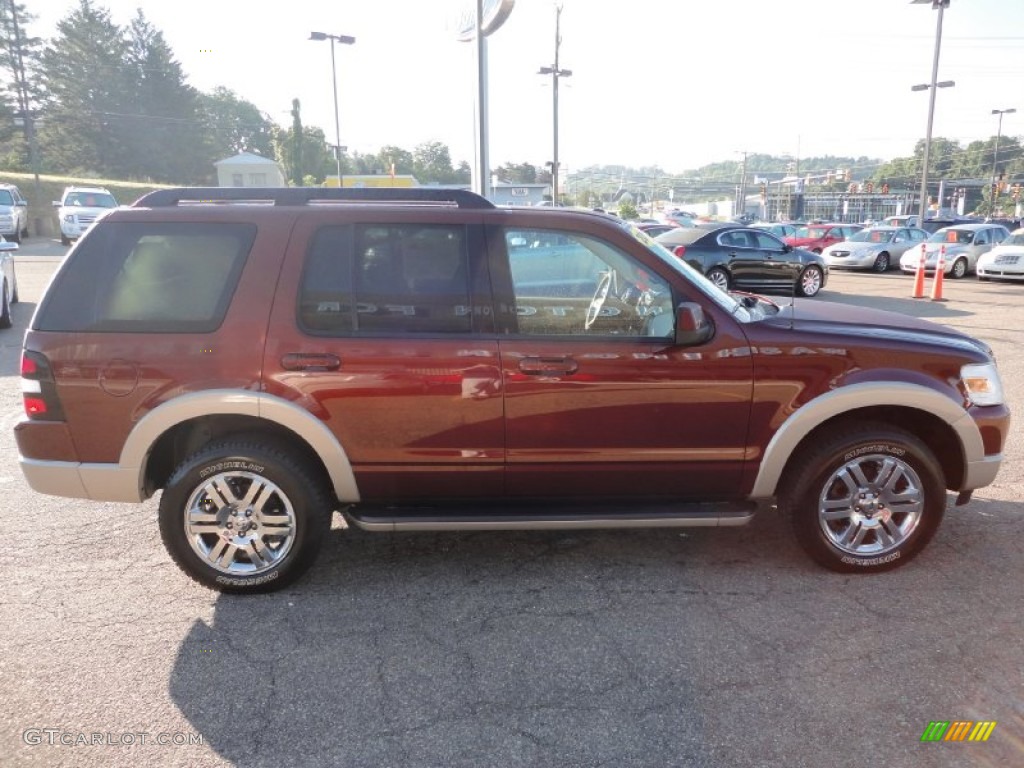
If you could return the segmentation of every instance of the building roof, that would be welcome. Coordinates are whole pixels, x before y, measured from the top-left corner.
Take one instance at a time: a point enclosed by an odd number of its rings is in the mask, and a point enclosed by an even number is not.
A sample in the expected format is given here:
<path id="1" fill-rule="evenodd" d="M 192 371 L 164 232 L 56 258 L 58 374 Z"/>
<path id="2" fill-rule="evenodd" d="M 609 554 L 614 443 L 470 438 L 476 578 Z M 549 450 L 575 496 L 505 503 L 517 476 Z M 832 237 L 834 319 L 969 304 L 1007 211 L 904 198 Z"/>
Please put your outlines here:
<path id="1" fill-rule="evenodd" d="M 277 165 L 274 160 L 249 152 L 243 152 L 231 157 L 214 162 L 214 166 L 227 165 L 250 165 L 254 164 Z"/>

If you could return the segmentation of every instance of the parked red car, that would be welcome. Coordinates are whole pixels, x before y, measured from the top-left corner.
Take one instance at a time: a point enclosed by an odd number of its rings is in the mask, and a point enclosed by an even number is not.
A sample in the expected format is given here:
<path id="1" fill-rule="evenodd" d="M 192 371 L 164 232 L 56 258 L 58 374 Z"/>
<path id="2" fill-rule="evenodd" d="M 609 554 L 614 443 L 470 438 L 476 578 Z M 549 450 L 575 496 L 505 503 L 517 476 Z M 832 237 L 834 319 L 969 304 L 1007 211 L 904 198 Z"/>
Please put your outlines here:
<path id="1" fill-rule="evenodd" d="M 863 228 L 859 225 L 837 223 L 815 224 L 799 227 L 793 236 L 783 238 L 784 242 L 794 247 L 809 250 L 819 254 L 827 247 L 836 243 L 844 241 Z"/>

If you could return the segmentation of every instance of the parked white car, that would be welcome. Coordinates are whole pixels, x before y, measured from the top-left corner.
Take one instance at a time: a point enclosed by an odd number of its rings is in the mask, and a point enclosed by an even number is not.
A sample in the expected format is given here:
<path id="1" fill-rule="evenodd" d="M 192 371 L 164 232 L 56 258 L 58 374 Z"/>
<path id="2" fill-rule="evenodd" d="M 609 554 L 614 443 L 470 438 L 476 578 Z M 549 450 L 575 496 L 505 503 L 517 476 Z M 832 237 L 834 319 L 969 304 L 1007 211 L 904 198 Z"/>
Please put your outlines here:
<path id="1" fill-rule="evenodd" d="M 977 262 L 981 255 L 991 250 L 1009 236 L 1009 230 L 1002 225 L 986 223 L 971 223 L 954 225 L 940 229 L 933 233 L 925 243 L 926 252 L 926 272 L 932 273 L 935 271 L 940 250 L 945 247 L 944 274 L 954 278 L 961 278 L 970 272 L 975 271 Z M 903 272 L 914 273 L 918 266 L 920 255 L 920 248 L 911 248 L 905 252 L 900 261 L 900 267 Z"/>
<path id="2" fill-rule="evenodd" d="M 1001 243 L 978 259 L 976 270 L 978 278 L 982 280 L 995 279 L 1018 280 L 1024 280 L 1024 227 L 1013 231 L 1010 236 Z"/>
<path id="3" fill-rule="evenodd" d="M 28 235 L 28 213 L 27 202 L 20 192 L 17 186 L 8 184 L 0 184 L 0 235 L 12 242 L 19 243 L 23 237 Z"/>
<path id="4" fill-rule="evenodd" d="M 62 244 L 69 245 L 83 235 L 95 222 L 103 214 L 117 207 L 118 203 L 111 193 L 106 189 L 97 187 L 66 187 L 60 201 L 54 201 L 53 205 L 58 208 L 58 218 L 60 227 Z"/>
<path id="5" fill-rule="evenodd" d="M 19 248 L 17 243 L 6 241 L 4 237 L 0 236 L 0 328 L 10 328 L 12 324 L 11 313 L 11 305 L 18 302 L 18 289 L 13 257 L 13 252 Z"/>
<path id="6" fill-rule="evenodd" d="M 846 240 L 829 246 L 822 252 L 822 256 L 831 267 L 856 269 L 870 269 L 879 273 L 884 273 L 892 266 L 897 265 L 901 256 L 909 249 L 918 246 L 928 238 L 928 232 L 912 227 L 884 226 L 875 226 L 858 231 Z"/>

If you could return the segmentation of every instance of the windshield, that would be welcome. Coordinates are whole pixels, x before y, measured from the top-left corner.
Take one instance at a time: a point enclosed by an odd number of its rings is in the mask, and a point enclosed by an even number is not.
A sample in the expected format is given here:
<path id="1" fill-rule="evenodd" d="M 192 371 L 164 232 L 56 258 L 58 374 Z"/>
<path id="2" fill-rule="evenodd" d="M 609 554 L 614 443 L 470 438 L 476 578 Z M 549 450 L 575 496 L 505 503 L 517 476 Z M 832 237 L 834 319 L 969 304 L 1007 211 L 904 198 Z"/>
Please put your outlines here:
<path id="1" fill-rule="evenodd" d="M 975 235 L 974 231 L 961 229 L 941 229 L 932 234 L 927 241 L 931 243 L 962 244 L 968 244 L 972 243 Z"/>
<path id="2" fill-rule="evenodd" d="M 1024 246 L 1024 233 L 1015 233 L 1017 234 L 1012 234 L 1001 242 L 1000 245 L 1007 246 L 1007 245 L 1014 246 Z"/>
<path id="3" fill-rule="evenodd" d="M 0 205 L 5 205 L 10 206 L 14 204 L 14 201 L 11 192 L 7 190 L 0 190 Z"/>
<path id="4" fill-rule="evenodd" d="M 67 195 L 64 202 L 64 206 L 113 208 L 117 207 L 117 203 L 113 196 L 108 193 L 92 192 L 72 192 Z"/>
<path id="5" fill-rule="evenodd" d="M 850 237 L 849 240 L 855 242 L 883 243 L 891 241 L 895 231 L 885 230 L 860 230 Z"/>
<path id="6" fill-rule="evenodd" d="M 702 274 L 693 268 L 682 259 L 677 257 L 662 245 L 653 239 L 646 233 L 635 227 L 630 227 L 630 231 L 635 238 L 674 270 L 683 274 L 690 282 L 721 307 L 734 315 L 742 321 L 748 321 L 752 318 L 749 312 L 740 301 L 731 295 L 723 291 L 710 281 Z"/>

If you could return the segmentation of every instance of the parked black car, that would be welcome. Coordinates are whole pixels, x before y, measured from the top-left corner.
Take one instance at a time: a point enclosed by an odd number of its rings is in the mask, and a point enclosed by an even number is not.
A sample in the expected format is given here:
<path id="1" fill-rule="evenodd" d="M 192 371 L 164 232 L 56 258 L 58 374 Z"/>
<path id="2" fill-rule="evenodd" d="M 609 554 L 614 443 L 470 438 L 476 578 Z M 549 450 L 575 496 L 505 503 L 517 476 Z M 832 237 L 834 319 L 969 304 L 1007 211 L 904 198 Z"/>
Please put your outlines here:
<path id="1" fill-rule="evenodd" d="M 809 251 L 791 247 L 764 230 L 731 224 L 708 228 L 679 229 L 659 235 L 655 240 L 696 269 L 700 270 L 714 283 L 725 290 L 780 291 L 807 297 L 816 295 L 825 286 L 828 275 L 828 266 L 820 255 Z"/>

